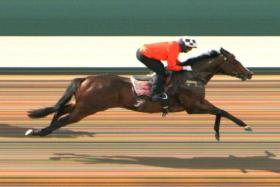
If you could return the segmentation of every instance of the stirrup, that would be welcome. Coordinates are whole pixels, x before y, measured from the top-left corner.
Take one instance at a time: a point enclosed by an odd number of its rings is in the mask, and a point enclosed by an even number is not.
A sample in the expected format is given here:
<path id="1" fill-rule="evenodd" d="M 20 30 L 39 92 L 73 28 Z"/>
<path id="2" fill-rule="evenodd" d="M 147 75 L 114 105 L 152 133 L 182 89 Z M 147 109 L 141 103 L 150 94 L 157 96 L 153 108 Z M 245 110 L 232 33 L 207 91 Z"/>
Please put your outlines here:
<path id="1" fill-rule="evenodd" d="M 158 101 L 167 100 L 168 99 L 168 95 L 164 92 L 162 93 L 160 93 L 152 96 L 152 101 Z"/>
<path id="2" fill-rule="evenodd" d="M 168 95 L 164 92 L 162 93 L 162 97 L 163 95 L 162 100 L 167 100 L 168 99 Z"/>

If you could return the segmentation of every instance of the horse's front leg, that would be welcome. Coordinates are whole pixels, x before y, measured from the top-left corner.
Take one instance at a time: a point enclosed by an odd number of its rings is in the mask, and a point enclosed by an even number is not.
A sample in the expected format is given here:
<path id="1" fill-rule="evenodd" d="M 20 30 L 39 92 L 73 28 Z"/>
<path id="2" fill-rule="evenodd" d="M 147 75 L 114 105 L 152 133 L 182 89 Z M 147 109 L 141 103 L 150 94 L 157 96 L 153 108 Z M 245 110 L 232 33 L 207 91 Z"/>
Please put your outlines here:
<path id="1" fill-rule="evenodd" d="M 239 126 L 244 127 L 244 130 L 248 131 L 252 131 L 252 128 L 240 119 L 234 116 L 228 112 L 224 110 L 220 109 L 209 102 L 210 101 L 204 100 L 203 104 L 210 106 L 211 106 L 215 109 L 213 110 L 218 110 L 218 112 L 221 116 L 226 118 L 232 121 L 238 125 Z"/>
<path id="2" fill-rule="evenodd" d="M 220 114 L 216 114 L 215 124 L 214 125 L 215 137 L 218 142 L 220 139 L 220 127 L 221 115 Z"/>
<path id="3" fill-rule="evenodd" d="M 241 120 L 237 118 L 229 113 L 215 106 L 208 101 L 204 99 L 200 100 L 198 99 L 197 98 L 195 102 L 191 102 L 191 101 L 195 100 L 185 95 L 182 95 L 178 98 L 185 109 L 189 114 L 211 114 L 216 116 L 214 127 L 215 132 L 215 136 L 218 141 L 220 138 L 220 125 L 221 117 L 224 117 L 231 120 L 241 127 L 244 127 L 245 130 L 250 131 L 252 130 L 251 127 L 246 124 Z"/>
<path id="4" fill-rule="evenodd" d="M 221 113 L 217 110 L 215 106 L 210 103 L 203 103 L 196 99 L 191 98 L 186 95 L 181 95 L 179 98 L 180 102 L 185 109 L 187 113 L 192 114 L 209 114 L 216 115 L 215 124 L 214 123 L 215 137 L 218 142 L 220 139 L 220 129 Z M 194 103 L 193 100 L 196 100 Z"/>
<path id="5" fill-rule="evenodd" d="M 214 110 L 214 109 L 208 106 L 200 105 L 195 105 L 195 107 L 193 107 L 190 111 L 188 108 L 187 112 L 190 114 L 212 114 L 216 116 L 214 125 L 215 137 L 218 142 L 220 139 L 220 124 L 222 115 L 221 114 L 218 110 Z"/>
<path id="6" fill-rule="evenodd" d="M 214 128 L 216 134 L 215 135 L 216 139 L 218 140 L 220 139 L 220 135 L 219 131 L 220 127 L 220 123 L 221 117 L 224 117 L 234 122 L 238 125 L 242 127 L 247 131 L 252 131 L 251 127 L 246 124 L 241 120 L 227 112 L 215 106 L 208 101 L 206 100 L 203 101 L 198 103 L 197 102 L 194 106 L 194 109 L 192 113 L 199 114 L 203 114 L 207 113 L 209 114 L 216 115 L 216 118 Z"/>

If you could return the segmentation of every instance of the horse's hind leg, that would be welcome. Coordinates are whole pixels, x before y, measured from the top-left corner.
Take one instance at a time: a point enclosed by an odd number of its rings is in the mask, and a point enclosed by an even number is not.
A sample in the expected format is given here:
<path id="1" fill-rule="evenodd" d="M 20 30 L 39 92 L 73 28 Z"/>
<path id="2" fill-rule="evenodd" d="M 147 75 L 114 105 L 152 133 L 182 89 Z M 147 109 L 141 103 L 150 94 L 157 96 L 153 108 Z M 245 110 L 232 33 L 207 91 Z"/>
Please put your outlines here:
<path id="1" fill-rule="evenodd" d="M 56 130 L 60 128 L 69 124 L 71 124 L 79 121 L 85 117 L 88 116 L 82 112 L 82 111 L 77 108 L 75 108 L 72 112 L 64 116 L 62 116 L 63 114 L 61 113 L 54 117 L 51 124 L 48 126 L 44 128 L 33 132 L 32 135 L 46 136 Z"/>
<path id="2" fill-rule="evenodd" d="M 75 107 L 75 104 L 68 104 L 65 106 L 54 114 L 54 115 L 51 122 L 50 121 L 50 126 L 51 126 L 62 116 L 73 111 Z M 38 132 L 40 131 L 36 130 L 30 129 L 28 130 L 27 130 L 25 134 L 26 136 L 31 135 L 38 135 Z"/>
<path id="3" fill-rule="evenodd" d="M 55 113 L 52 120 L 50 124 L 51 125 L 57 121 L 60 117 L 68 113 L 70 113 L 74 110 L 75 106 L 75 104 L 71 104 L 73 103 L 69 104 L 68 104 L 65 106 L 60 110 Z"/>

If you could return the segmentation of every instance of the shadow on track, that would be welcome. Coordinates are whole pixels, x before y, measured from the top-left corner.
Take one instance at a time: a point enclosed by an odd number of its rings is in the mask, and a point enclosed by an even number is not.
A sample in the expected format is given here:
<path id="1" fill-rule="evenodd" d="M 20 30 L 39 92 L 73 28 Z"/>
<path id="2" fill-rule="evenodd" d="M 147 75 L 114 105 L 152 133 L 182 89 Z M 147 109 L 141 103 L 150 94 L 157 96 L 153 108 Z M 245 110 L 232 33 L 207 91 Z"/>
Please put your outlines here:
<path id="1" fill-rule="evenodd" d="M 199 157 L 187 158 L 165 157 L 135 157 L 131 156 L 101 157 L 96 157 L 89 155 L 65 153 L 58 153 L 54 155 L 56 156 L 49 158 L 52 160 L 71 160 L 88 164 L 126 164 L 150 166 L 159 167 L 181 169 L 238 169 L 245 173 L 249 172 L 246 170 L 262 170 L 280 173 L 280 159 L 272 158 L 277 156 L 269 151 L 265 151 L 265 156 L 239 157 L 231 155 L 227 157 Z"/>
<path id="2" fill-rule="evenodd" d="M 26 137 L 25 134 L 25 132 L 31 127 L 25 127 L 27 128 L 16 126 L 12 126 L 8 124 L 0 124 L 0 137 Z M 85 136 L 94 137 L 95 133 L 79 131 L 75 131 L 64 129 L 63 130 L 59 130 L 52 134 L 50 137 L 55 137 L 60 138 L 70 137 L 74 138 L 76 137 Z"/>

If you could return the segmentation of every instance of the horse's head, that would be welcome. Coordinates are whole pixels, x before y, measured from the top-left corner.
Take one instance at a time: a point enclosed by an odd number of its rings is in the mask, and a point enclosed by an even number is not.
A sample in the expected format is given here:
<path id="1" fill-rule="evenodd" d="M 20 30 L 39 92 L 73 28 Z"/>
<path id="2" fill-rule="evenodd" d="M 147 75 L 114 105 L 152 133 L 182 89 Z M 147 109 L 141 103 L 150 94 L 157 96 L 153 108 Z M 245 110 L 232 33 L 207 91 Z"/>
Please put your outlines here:
<path id="1" fill-rule="evenodd" d="M 242 65 L 235 57 L 234 55 L 222 48 L 221 47 L 220 52 L 223 57 L 223 62 L 220 66 L 220 70 L 219 72 L 223 74 L 233 76 L 239 78 L 244 81 L 252 78 L 253 73 Z"/>

